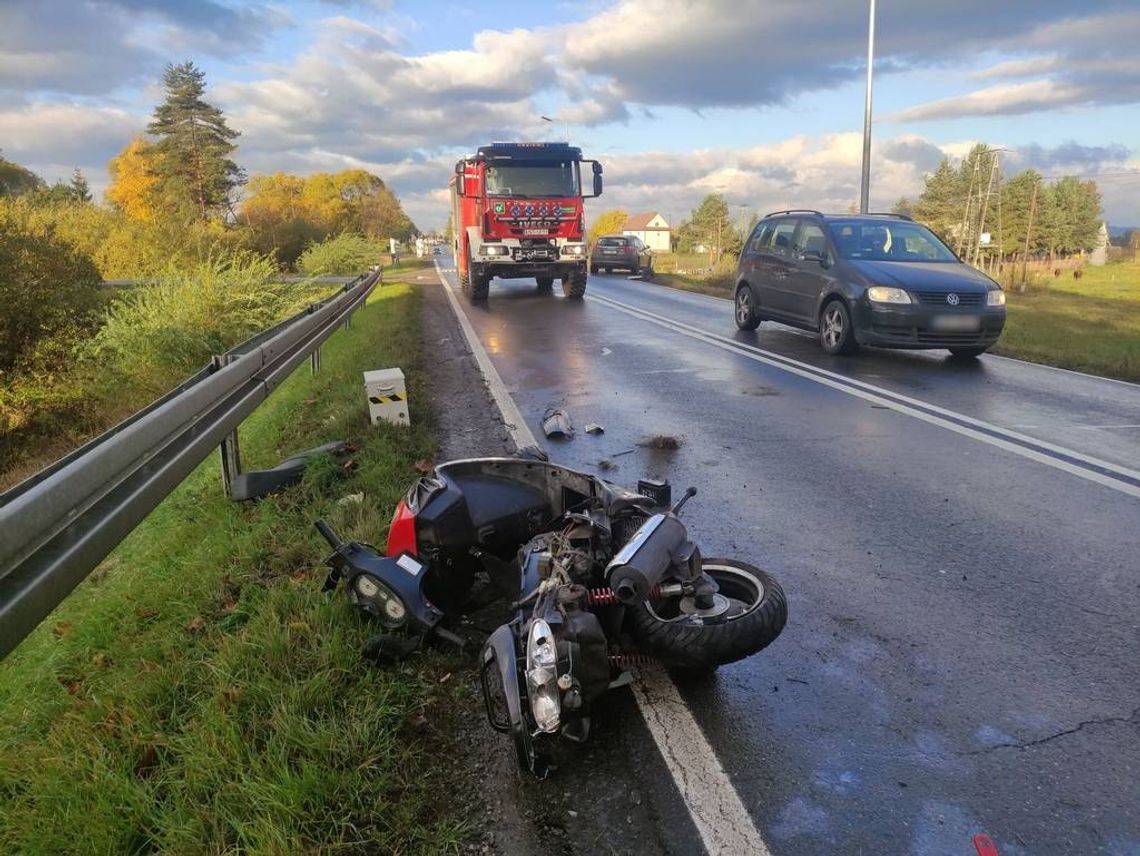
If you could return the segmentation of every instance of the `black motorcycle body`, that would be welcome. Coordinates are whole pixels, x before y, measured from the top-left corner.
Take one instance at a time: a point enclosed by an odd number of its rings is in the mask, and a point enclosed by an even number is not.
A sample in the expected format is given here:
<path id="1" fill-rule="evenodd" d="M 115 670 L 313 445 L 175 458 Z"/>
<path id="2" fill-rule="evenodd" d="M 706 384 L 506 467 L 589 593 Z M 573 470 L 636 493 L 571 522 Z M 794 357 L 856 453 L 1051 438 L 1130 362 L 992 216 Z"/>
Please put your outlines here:
<path id="1" fill-rule="evenodd" d="M 637 492 L 553 463 L 528 459 L 488 458 L 449 462 L 416 482 L 398 507 L 389 531 L 386 559 L 360 544 L 341 544 L 325 523 L 322 531 L 338 551 L 330 559 L 332 586 L 342 576 L 356 605 L 381 619 L 389 637 L 398 632 L 419 638 L 434 634 L 456 639 L 440 625 L 470 610 L 477 581 L 486 581 L 511 607 L 510 619 L 487 637 L 480 659 L 480 674 L 488 718 L 494 728 L 512 735 L 520 766 L 542 777 L 549 767 L 542 743 L 559 736 L 579 743 L 588 737 L 591 707 L 607 690 L 630 683 L 629 663 L 650 658 L 667 666 L 705 672 L 758 652 L 778 636 L 787 620 L 786 600 L 778 584 L 766 572 L 737 560 L 703 558 L 677 515 L 693 489 L 672 509 L 668 487 L 643 481 Z M 400 653 L 401 644 L 390 641 L 372 647 Z M 386 600 L 391 595 L 406 600 L 402 611 Z"/>

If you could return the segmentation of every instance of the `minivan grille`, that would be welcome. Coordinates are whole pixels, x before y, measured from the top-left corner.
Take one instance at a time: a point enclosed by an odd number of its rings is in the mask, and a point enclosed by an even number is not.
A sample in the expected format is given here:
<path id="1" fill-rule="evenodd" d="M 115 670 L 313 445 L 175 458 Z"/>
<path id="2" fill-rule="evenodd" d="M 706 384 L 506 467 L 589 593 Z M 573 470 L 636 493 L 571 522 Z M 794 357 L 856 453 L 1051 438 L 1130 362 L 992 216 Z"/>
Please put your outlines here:
<path id="1" fill-rule="evenodd" d="M 946 300 L 949 293 L 958 294 L 958 306 L 981 306 L 984 301 L 984 293 L 958 292 L 942 292 L 920 291 L 915 293 L 920 303 L 924 304 L 946 306 L 952 305 Z"/>

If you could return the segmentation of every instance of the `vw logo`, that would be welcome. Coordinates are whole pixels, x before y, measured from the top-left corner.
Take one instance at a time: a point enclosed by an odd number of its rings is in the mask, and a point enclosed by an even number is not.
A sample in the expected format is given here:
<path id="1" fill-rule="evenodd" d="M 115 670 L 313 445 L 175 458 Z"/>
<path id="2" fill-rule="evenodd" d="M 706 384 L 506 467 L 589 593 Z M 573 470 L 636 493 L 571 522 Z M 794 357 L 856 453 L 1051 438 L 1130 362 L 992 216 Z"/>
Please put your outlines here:
<path id="1" fill-rule="evenodd" d="M 959 305 L 960 300 L 959 296 L 955 293 L 949 293 L 946 298 L 948 304 L 955 306 Z"/>

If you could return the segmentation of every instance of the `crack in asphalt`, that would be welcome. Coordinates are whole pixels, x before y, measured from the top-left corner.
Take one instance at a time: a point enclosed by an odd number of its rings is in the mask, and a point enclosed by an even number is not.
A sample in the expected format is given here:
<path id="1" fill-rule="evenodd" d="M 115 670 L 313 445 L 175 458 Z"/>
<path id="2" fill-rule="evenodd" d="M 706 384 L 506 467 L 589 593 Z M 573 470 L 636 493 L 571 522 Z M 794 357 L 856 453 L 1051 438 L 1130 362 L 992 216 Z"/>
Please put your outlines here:
<path id="1" fill-rule="evenodd" d="M 1078 733 L 1087 726 L 1102 725 L 1140 724 L 1140 707 L 1136 707 L 1129 716 L 1111 717 L 1081 721 L 1075 726 L 1034 740 L 1023 742 L 1002 743 L 994 746 L 968 752 L 963 754 L 970 756 L 988 754 L 999 750 L 1008 748 L 1022 750 L 1045 744 L 1062 737 Z"/>

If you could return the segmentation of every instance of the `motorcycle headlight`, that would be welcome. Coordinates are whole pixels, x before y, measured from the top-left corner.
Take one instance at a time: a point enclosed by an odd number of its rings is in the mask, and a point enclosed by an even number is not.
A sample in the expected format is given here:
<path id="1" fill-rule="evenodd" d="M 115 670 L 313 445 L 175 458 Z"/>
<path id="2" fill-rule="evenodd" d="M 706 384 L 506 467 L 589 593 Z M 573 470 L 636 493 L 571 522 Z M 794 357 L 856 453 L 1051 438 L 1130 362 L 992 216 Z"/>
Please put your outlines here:
<path id="1" fill-rule="evenodd" d="M 995 289 L 987 292 L 987 306 L 1006 306 L 1006 295 L 1004 291 Z"/>
<path id="2" fill-rule="evenodd" d="M 909 295 L 905 290 L 899 288 L 883 286 L 872 286 L 867 293 L 869 298 L 872 302 L 896 304 L 908 304 L 912 302 Z"/>
<path id="3" fill-rule="evenodd" d="M 557 650 L 553 634 L 548 623 L 542 619 L 535 619 L 532 623 L 528 636 L 526 657 L 528 696 L 532 714 L 538 729 L 549 733 L 557 730 L 560 723 L 560 693 L 557 682 Z"/>
<path id="4" fill-rule="evenodd" d="M 407 621 L 407 609 L 404 603 L 391 589 L 378 579 L 368 574 L 360 574 L 352 581 L 357 604 L 376 616 L 385 626 L 393 629 L 401 626 Z"/>

